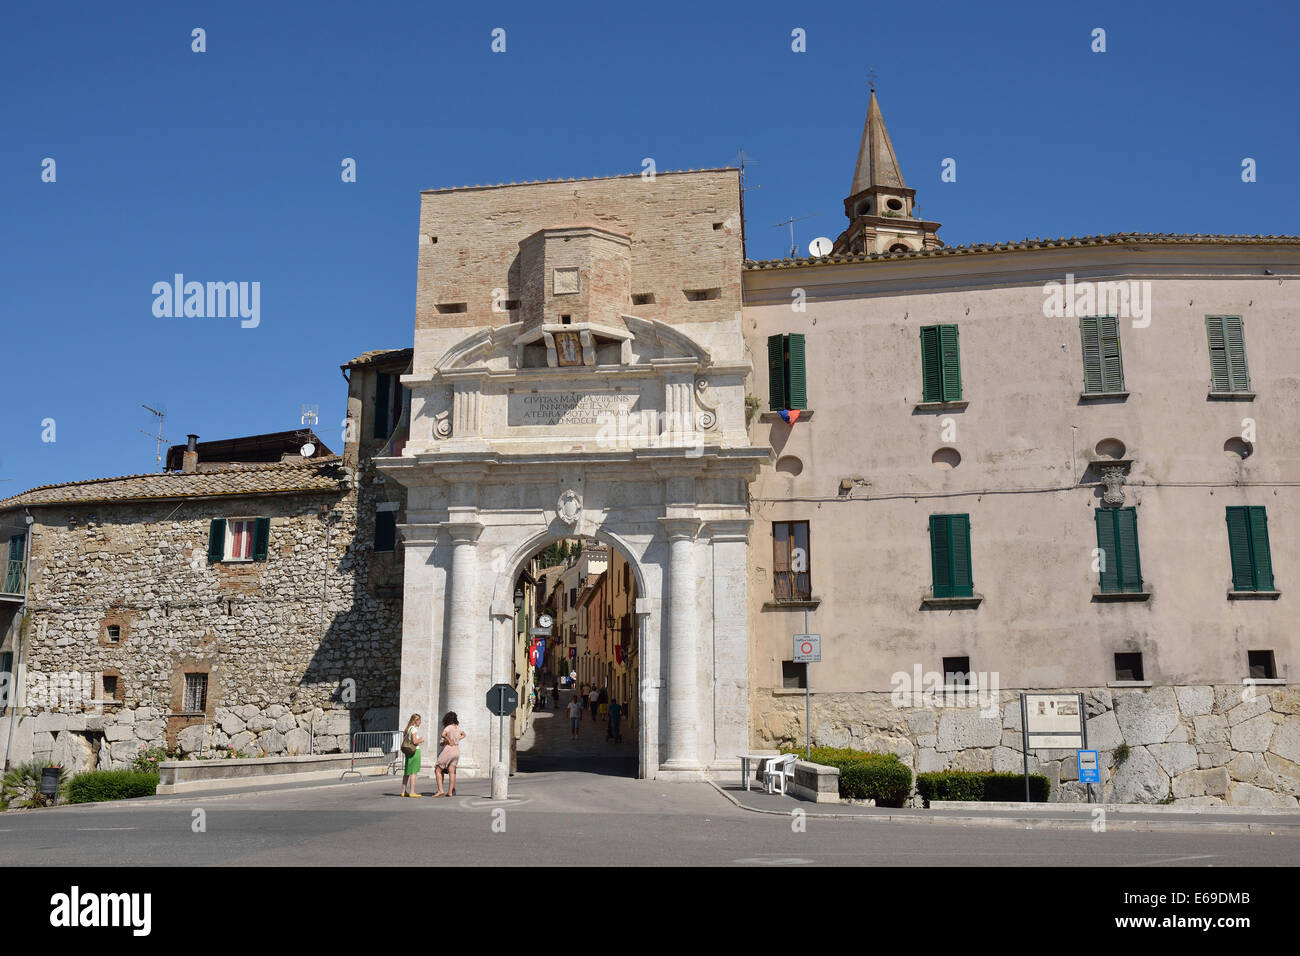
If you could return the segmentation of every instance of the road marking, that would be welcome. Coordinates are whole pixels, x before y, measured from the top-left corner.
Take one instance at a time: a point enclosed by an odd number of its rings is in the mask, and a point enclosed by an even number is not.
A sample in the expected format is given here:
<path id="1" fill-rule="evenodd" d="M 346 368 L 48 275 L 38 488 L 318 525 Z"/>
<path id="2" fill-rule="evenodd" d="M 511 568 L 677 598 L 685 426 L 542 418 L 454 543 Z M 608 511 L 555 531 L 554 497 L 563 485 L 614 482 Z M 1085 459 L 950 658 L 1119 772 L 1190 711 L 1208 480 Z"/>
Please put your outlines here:
<path id="1" fill-rule="evenodd" d="M 1218 858 L 1219 854 L 1202 854 L 1160 859 L 1149 861 L 1138 862 L 1124 865 L 1132 867 L 1143 866 L 1153 866 L 1166 865 L 1178 862 L 1193 860 L 1210 859 Z"/>
<path id="2" fill-rule="evenodd" d="M 133 826 L 131 827 L 103 827 L 81 828 L 77 828 L 77 832 L 107 831 L 134 830 L 138 828 Z"/>
<path id="3" fill-rule="evenodd" d="M 732 863 L 748 865 L 789 866 L 805 865 L 814 864 L 814 860 L 803 858 L 759 858 L 745 858 L 734 860 Z"/>

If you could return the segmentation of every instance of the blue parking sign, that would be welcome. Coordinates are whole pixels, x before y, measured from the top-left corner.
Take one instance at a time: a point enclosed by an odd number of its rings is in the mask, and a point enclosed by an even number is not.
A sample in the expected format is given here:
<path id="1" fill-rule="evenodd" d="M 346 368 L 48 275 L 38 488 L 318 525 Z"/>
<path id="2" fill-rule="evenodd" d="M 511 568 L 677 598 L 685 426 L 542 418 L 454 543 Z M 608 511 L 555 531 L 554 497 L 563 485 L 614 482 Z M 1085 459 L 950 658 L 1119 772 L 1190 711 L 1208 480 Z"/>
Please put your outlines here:
<path id="1" fill-rule="evenodd" d="M 1078 750 L 1077 754 L 1079 777 L 1080 783 L 1100 783 L 1098 752 L 1094 750 Z"/>

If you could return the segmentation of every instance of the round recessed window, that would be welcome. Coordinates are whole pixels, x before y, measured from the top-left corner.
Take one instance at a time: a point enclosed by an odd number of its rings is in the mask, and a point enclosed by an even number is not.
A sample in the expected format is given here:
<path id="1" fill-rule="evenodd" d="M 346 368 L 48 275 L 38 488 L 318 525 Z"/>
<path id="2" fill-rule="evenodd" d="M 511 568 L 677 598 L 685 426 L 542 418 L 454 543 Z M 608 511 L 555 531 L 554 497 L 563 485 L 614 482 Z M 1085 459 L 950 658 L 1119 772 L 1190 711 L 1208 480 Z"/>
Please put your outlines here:
<path id="1" fill-rule="evenodd" d="M 776 471 L 793 476 L 800 475 L 803 469 L 803 464 L 801 460 L 794 456 L 783 456 L 776 463 Z"/>
<path id="2" fill-rule="evenodd" d="M 957 467 L 961 461 L 961 457 L 959 453 L 956 449 L 949 447 L 944 447 L 935 451 L 932 456 L 932 466 L 938 470 L 951 470 Z"/>
<path id="3" fill-rule="evenodd" d="M 1120 459 L 1124 458 L 1126 447 L 1124 443 L 1118 439 L 1112 438 L 1108 438 L 1098 442 L 1095 448 L 1096 453 L 1100 458 Z"/>
<path id="4" fill-rule="evenodd" d="M 1223 451 L 1240 459 L 1244 459 L 1250 456 L 1253 452 L 1253 444 L 1238 437 L 1233 437 L 1224 442 Z"/>
<path id="5" fill-rule="evenodd" d="M 887 200 L 887 205 L 890 210 L 897 211 L 903 209 L 903 204 L 898 198 L 891 198 Z"/>

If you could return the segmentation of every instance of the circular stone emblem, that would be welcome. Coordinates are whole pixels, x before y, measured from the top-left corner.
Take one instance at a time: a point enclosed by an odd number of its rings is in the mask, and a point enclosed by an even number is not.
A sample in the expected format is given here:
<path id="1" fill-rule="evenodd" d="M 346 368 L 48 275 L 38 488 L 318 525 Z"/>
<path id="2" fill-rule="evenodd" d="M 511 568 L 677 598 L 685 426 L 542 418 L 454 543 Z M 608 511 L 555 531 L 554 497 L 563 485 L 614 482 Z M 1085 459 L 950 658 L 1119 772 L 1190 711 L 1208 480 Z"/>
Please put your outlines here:
<path id="1" fill-rule="evenodd" d="M 560 497 L 557 503 L 557 513 L 560 520 L 571 527 L 576 525 L 582 511 L 581 497 L 571 489 L 565 491 Z"/>

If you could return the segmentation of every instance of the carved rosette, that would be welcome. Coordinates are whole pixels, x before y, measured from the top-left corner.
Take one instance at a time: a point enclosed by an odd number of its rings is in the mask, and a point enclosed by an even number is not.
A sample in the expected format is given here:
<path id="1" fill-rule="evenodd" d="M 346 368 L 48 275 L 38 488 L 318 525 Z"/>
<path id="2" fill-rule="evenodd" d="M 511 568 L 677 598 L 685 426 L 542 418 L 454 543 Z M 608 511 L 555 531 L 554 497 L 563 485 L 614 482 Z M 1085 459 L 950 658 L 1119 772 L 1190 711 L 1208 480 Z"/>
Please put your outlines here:
<path id="1" fill-rule="evenodd" d="M 450 413 L 446 410 L 435 415 L 433 434 L 436 439 L 446 439 L 450 437 L 452 433 L 452 427 L 450 419 Z"/>
<path id="2" fill-rule="evenodd" d="M 1121 467 L 1102 468 L 1101 481 L 1104 486 L 1103 501 L 1106 505 L 1118 506 L 1123 504 L 1125 500 L 1125 494 L 1123 490 L 1125 479 L 1125 470 Z"/>
<path id="3" fill-rule="evenodd" d="M 579 494 L 570 488 L 564 492 L 557 501 L 557 517 L 569 527 L 575 527 L 582 513 L 582 500 Z"/>

